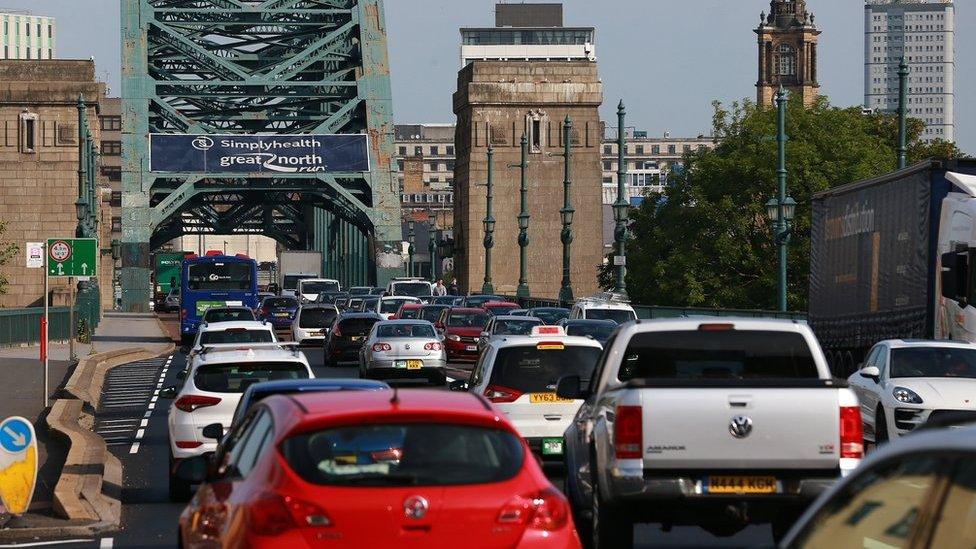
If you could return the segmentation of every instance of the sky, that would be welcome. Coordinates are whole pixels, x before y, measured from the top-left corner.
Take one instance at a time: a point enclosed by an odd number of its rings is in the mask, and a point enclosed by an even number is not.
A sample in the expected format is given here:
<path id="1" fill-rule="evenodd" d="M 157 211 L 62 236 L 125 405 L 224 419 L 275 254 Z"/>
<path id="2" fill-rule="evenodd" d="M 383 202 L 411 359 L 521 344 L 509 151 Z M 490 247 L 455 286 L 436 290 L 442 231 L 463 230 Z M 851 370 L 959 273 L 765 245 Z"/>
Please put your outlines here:
<path id="1" fill-rule="evenodd" d="M 623 98 L 628 110 L 627 125 L 648 131 L 650 135 L 695 136 L 709 133 L 713 100 L 731 101 L 755 97 L 757 62 L 755 29 L 761 11 L 769 11 L 769 0 L 563 0 L 565 26 L 596 26 L 596 53 L 604 89 L 603 119 L 616 125 L 615 105 Z M 385 0 L 395 121 L 399 123 L 453 123 L 451 99 L 459 66 L 460 26 L 494 26 L 494 0 Z M 120 92 L 119 0 L 0 0 L 0 7 L 57 17 L 57 56 L 64 58 L 95 58 L 99 77 L 107 80 L 114 95 Z M 860 105 L 863 101 L 863 2 L 859 0 L 807 0 L 821 30 L 819 72 L 822 93 L 838 106 Z M 956 2 L 956 126 L 957 142 L 964 151 L 976 155 L 976 91 L 976 73 L 976 57 L 965 53 L 976 51 L 976 6 L 968 0 Z"/>

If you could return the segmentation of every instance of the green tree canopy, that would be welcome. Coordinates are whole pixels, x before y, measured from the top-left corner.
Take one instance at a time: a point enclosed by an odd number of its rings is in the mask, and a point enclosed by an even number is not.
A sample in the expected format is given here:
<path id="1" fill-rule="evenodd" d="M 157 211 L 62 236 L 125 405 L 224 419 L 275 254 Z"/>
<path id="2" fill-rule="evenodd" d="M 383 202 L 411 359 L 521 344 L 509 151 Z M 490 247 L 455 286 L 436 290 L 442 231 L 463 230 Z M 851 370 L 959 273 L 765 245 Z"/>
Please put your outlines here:
<path id="1" fill-rule="evenodd" d="M 4 242 L 0 239 L 0 269 L 13 257 L 18 253 L 19 248 L 16 244 Z M 0 295 L 5 294 L 8 280 L 0 270 Z M 6 222 L 0 220 L 0 238 L 1 238 L 6 229 Z"/>
<path id="2" fill-rule="evenodd" d="M 672 174 L 664 193 L 647 197 L 641 206 L 631 211 L 632 237 L 628 245 L 628 290 L 634 302 L 659 305 L 768 309 L 776 307 L 778 257 L 763 205 L 778 194 L 777 179 L 776 111 L 747 103 L 733 103 L 730 112 L 715 101 L 713 123 L 716 149 L 689 152 L 684 159 L 684 170 Z M 788 194 L 798 202 L 792 240 L 789 248 L 788 305 L 793 310 L 807 309 L 810 235 L 811 195 L 826 189 L 886 173 L 896 168 L 897 120 L 891 115 L 863 114 L 859 107 L 836 108 L 822 97 L 808 109 L 795 97 L 787 106 L 787 144 Z M 909 120 L 909 163 L 931 155 L 958 156 L 959 152 L 951 142 L 919 143 L 923 127 L 921 121 Z M 612 286 L 612 271 L 605 267 L 600 276 L 604 287 Z"/>

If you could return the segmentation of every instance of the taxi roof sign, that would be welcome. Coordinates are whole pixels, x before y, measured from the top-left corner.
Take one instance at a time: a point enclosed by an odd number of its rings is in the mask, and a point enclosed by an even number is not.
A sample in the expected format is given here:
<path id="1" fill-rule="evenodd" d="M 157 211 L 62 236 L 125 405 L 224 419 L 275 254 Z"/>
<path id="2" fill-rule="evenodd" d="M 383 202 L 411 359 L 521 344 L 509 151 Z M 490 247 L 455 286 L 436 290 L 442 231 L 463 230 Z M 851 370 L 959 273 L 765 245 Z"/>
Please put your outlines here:
<path id="1" fill-rule="evenodd" d="M 546 337 L 553 336 L 567 336 L 564 328 L 560 326 L 544 325 L 532 327 L 531 337 L 535 337 L 546 336 Z"/>

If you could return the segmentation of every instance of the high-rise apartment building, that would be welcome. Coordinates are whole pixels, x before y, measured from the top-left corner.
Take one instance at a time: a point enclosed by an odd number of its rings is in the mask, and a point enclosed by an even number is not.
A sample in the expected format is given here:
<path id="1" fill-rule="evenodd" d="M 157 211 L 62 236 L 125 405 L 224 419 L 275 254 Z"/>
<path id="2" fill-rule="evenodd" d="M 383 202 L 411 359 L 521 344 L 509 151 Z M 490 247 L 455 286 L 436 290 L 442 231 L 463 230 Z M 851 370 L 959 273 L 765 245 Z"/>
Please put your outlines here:
<path id="1" fill-rule="evenodd" d="M 55 47 L 55 19 L 47 16 L 35 16 L 25 12 L 0 12 L 0 59 L 54 59 L 56 54 Z"/>
<path id="2" fill-rule="evenodd" d="M 942 139 L 954 142 L 954 6 L 951 0 L 869 0 L 865 5 L 865 108 L 893 112 L 897 110 L 899 97 L 899 66 L 903 57 L 910 70 L 908 86 L 908 116 L 925 121 L 924 140 Z"/>

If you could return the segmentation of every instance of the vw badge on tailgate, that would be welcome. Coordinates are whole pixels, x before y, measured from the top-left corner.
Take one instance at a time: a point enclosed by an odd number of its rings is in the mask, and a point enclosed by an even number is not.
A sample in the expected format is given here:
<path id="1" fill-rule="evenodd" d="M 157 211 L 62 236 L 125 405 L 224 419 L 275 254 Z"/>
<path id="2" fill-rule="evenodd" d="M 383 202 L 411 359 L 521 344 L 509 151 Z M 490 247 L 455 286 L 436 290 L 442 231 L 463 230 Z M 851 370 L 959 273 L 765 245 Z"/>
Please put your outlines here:
<path id="1" fill-rule="evenodd" d="M 732 436 L 740 439 L 748 437 L 752 430 L 752 421 L 750 418 L 743 416 L 736 416 L 731 419 L 729 425 L 729 431 Z"/>
<path id="2" fill-rule="evenodd" d="M 429 503 L 423 496 L 409 496 L 404 502 L 403 506 L 405 517 L 418 520 L 423 518 L 429 509 Z"/>

